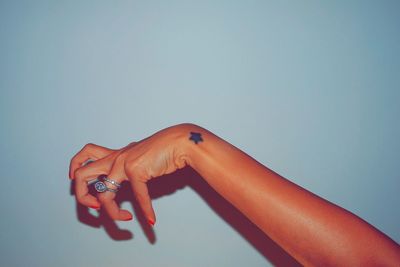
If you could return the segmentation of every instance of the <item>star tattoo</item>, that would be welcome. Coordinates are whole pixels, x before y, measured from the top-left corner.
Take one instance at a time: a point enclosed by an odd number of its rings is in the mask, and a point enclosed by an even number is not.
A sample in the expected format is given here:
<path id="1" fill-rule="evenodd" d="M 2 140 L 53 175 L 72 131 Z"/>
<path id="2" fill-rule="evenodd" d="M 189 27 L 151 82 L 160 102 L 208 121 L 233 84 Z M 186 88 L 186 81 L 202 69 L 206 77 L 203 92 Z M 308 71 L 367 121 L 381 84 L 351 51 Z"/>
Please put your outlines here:
<path id="1" fill-rule="evenodd" d="M 201 138 L 201 133 L 191 132 L 190 133 L 191 135 L 189 139 L 190 140 L 194 141 L 195 144 L 199 144 L 198 143 L 203 141 L 202 136 Z"/>

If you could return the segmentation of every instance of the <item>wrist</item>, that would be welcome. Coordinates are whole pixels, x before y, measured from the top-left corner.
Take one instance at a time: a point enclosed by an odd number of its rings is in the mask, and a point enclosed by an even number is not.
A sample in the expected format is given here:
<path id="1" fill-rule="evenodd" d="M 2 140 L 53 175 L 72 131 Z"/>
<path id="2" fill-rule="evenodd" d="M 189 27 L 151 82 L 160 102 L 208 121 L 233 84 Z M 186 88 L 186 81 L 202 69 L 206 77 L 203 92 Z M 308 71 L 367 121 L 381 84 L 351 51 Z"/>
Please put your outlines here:
<path id="1" fill-rule="evenodd" d="M 175 144 L 175 153 L 176 164 L 179 166 L 184 166 L 186 165 L 193 166 L 194 149 L 193 148 L 194 143 L 191 139 L 191 133 L 205 131 L 197 125 L 190 123 L 183 123 L 174 126 Z"/>

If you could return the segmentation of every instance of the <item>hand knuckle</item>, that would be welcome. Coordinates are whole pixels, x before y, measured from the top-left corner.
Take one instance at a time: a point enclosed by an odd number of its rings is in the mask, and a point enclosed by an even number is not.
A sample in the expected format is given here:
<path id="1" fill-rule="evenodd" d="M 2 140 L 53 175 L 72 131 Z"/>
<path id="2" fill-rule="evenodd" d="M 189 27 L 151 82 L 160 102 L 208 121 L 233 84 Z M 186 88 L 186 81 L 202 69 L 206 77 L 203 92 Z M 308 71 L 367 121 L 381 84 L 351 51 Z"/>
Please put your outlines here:
<path id="1" fill-rule="evenodd" d="M 97 146 L 93 143 L 86 143 L 88 144 L 84 145 L 83 149 L 85 150 L 89 150 L 94 148 Z"/>
<path id="2" fill-rule="evenodd" d="M 125 161 L 126 155 L 127 157 L 128 152 L 124 150 L 120 150 L 122 151 L 118 151 L 116 154 L 115 162 L 116 161 Z"/>
<path id="3" fill-rule="evenodd" d="M 76 179 L 79 180 L 83 179 L 84 178 L 83 175 L 82 170 L 83 169 L 79 168 L 75 170 L 74 174 Z"/>
<path id="4" fill-rule="evenodd" d="M 133 179 L 137 181 L 145 181 L 147 177 L 147 172 L 143 164 L 140 164 L 137 162 L 133 163 L 126 163 L 125 166 L 125 171 L 131 180 L 132 179 Z"/>
<path id="5" fill-rule="evenodd" d="M 134 163 L 133 163 L 126 161 L 124 165 L 124 167 L 125 171 L 130 178 L 132 178 L 136 175 L 134 175 L 136 172 L 136 168 L 137 168 Z"/>

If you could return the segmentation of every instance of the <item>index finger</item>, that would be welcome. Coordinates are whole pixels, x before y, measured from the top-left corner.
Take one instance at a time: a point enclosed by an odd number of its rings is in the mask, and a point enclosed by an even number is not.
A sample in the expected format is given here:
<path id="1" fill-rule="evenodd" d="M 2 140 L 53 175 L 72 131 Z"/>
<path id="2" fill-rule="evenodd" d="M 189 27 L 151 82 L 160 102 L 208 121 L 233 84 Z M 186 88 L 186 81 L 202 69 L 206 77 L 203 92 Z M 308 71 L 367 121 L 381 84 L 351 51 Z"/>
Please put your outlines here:
<path id="1" fill-rule="evenodd" d="M 90 194 L 89 193 L 89 182 L 97 180 L 100 175 L 108 173 L 111 168 L 113 161 L 114 155 L 110 154 L 110 155 L 86 165 L 79 168 L 75 171 L 75 194 L 77 201 L 83 205 L 94 208 L 99 208 L 100 204 L 97 199 L 97 198 Z"/>
<path id="2" fill-rule="evenodd" d="M 88 144 L 87 144 L 71 159 L 69 171 L 69 178 L 71 179 L 75 179 L 75 171 L 82 166 L 82 164 L 89 160 L 97 160 L 105 157 L 112 153 L 115 150 L 104 147 L 94 144 L 90 143 Z"/>

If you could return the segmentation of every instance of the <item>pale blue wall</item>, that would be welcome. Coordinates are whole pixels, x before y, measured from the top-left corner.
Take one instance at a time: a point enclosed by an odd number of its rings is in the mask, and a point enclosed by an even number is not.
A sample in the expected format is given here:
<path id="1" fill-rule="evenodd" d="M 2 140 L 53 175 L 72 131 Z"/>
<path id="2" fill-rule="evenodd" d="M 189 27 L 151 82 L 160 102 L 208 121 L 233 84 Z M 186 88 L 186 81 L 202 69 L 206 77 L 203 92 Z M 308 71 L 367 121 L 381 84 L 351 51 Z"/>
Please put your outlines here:
<path id="1" fill-rule="evenodd" d="M 258 234 L 254 229 L 249 233 L 222 216 L 189 187 L 153 201 L 158 220 L 155 229 L 156 240 L 151 245 L 138 221 L 117 223 L 134 234 L 133 240 L 115 241 L 101 228 L 95 228 L 78 221 L 74 199 L 69 192 L 68 167 L 70 158 L 88 141 L 115 148 L 145 137 L 165 127 L 182 122 L 193 122 L 211 130 L 294 182 L 354 212 L 400 243 L 399 187 L 400 115 L 400 22 L 399 1 L 83 1 L 0 1 L 0 157 L 1 177 L 0 266 L 220 266 L 264 266 L 269 264 L 266 244 L 245 237 Z M 129 202 L 122 205 L 131 210 Z"/>

